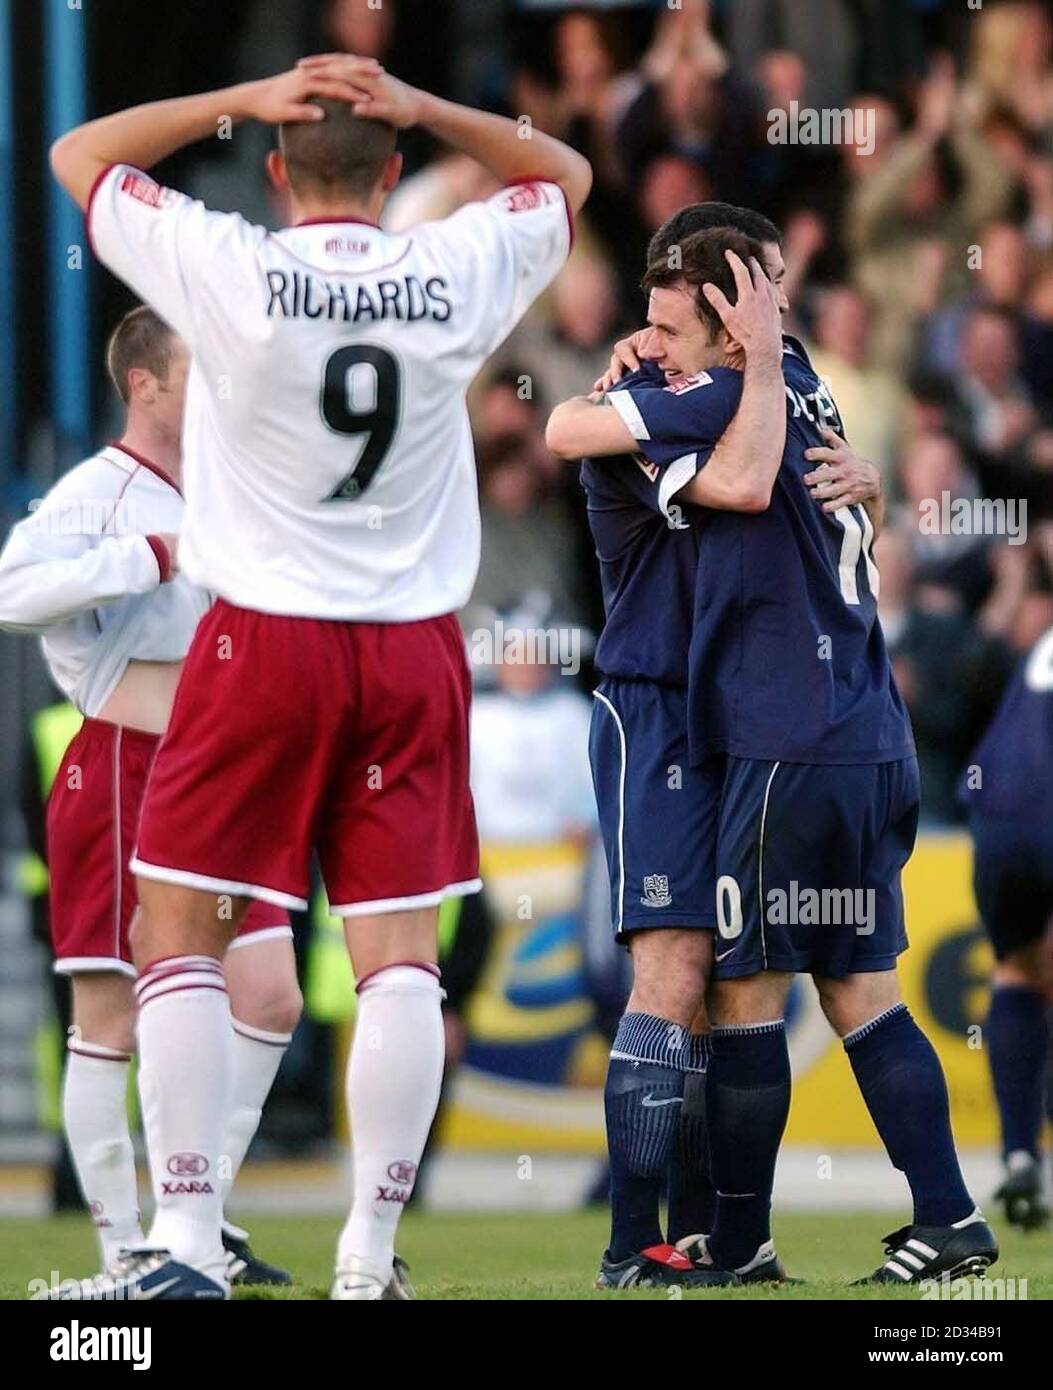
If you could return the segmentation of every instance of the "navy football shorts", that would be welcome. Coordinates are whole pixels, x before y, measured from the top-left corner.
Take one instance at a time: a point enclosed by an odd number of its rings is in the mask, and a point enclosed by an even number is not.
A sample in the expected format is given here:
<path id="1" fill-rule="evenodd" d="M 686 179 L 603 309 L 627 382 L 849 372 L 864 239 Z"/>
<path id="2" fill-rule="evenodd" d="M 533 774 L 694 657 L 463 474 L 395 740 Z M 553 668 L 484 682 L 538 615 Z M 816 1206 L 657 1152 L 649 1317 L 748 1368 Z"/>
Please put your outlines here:
<path id="1" fill-rule="evenodd" d="M 969 822 L 974 841 L 973 883 L 975 895 L 981 918 L 999 960 L 1041 939 L 1053 915 L 1053 826 L 1037 823 L 1023 823 L 974 814 Z"/>
<path id="2" fill-rule="evenodd" d="M 590 760 L 611 887 L 612 921 L 619 940 L 636 930 L 660 927 L 712 929 L 715 925 L 714 857 L 723 760 L 692 768 L 689 763 L 686 730 L 686 691 L 653 683 L 605 678 L 595 693 L 590 738 Z"/>
<path id="3" fill-rule="evenodd" d="M 830 978 L 891 969 L 907 945 L 900 874 L 914 847 L 919 811 L 920 780 L 916 758 L 881 764 L 827 766 L 729 758 L 722 798 L 716 857 L 718 934 L 714 949 L 714 979 L 745 977 L 766 970 L 811 973 Z"/>

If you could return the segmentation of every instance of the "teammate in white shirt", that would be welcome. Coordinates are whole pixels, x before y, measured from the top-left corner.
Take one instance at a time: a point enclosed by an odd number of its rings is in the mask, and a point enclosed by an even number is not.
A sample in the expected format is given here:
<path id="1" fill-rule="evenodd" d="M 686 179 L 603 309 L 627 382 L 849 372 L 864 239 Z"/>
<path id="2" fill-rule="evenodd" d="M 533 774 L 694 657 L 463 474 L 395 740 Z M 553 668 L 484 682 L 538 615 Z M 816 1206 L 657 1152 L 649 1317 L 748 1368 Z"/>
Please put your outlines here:
<path id="1" fill-rule="evenodd" d="M 390 1286 L 395 1226 L 412 1186 L 439 1092 L 444 1054 L 435 927 L 441 898 L 478 889 L 478 844 L 468 784 L 468 670 L 454 610 L 468 599 L 479 561 L 478 499 L 464 392 L 473 376 L 563 264 L 592 175 L 586 159 L 542 133 L 435 98 L 390 77 L 374 60 L 322 54 L 273 79 L 121 112 L 71 131 L 51 151 L 56 177 L 86 211 L 96 254 L 181 332 L 193 352 L 184 430 L 187 504 L 180 554 L 187 576 L 219 597 L 197 630 L 146 798 L 135 858 L 144 921 L 136 946 L 145 1116 L 158 1208 L 150 1240 L 161 1251 L 128 1274 L 139 1296 L 213 1297 L 225 1294 L 218 1196 L 166 1185 L 166 1165 L 187 1152 L 212 1172 L 232 1077 L 229 1008 L 219 964 L 233 925 L 216 913 L 217 894 L 296 907 L 307 900 L 309 855 L 316 848 L 334 912 L 343 915 L 362 1002 L 347 1077 L 354 1145 L 354 1203 L 338 1244 L 334 1298 L 380 1298 Z M 289 198 L 295 225 L 275 235 L 156 185 L 142 170 L 230 119 L 279 124 L 279 149 L 268 157 L 270 177 Z M 395 131 L 418 123 L 513 187 L 403 236 L 383 233 L 376 222 L 401 169 Z"/>
<path id="2" fill-rule="evenodd" d="M 134 1162 L 125 1101 L 137 1019 L 130 935 L 134 937 L 135 884 L 128 865 L 149 768 L 167 724 L 183 658 L 211 597 L 177 572 L 177 537 L 182 521 L 180 429 L 189 359 L 187 348 L 151 308 L 141 307 L 124 316 L 110 337 L 106 364 L 127 411 L 123 437 L 71 469 L 11 534 L 0 556 L 0 627 L 39 635 L 52 677 L 85 718 L 56 775 L 47 810 L 50 911 L 56 970 L 72 978 L 73 1014 L 63 1092 L 64 1125 L 83 1194 L 97 1229 L 104 1271 L 119 1268 L 122 1248 L 142 1243 Z M 215 1186 L 227 1192 L 255 1133 L 264 1103 L 301 1010 L 289 924 L 285 910 L 260 902 L 243 920 L 223 966 L 232 1001 L 235 1084 L 225 1120 L 223 1151 L 228 1163 Z M 229 1271 L 242 1282 L 276 1282 L 276 1272 L 252 1256 L 239 1229 L 224 1226 Z M 191 1183 L 198 1176 L 188 1171 L 170 1179 Z"/>

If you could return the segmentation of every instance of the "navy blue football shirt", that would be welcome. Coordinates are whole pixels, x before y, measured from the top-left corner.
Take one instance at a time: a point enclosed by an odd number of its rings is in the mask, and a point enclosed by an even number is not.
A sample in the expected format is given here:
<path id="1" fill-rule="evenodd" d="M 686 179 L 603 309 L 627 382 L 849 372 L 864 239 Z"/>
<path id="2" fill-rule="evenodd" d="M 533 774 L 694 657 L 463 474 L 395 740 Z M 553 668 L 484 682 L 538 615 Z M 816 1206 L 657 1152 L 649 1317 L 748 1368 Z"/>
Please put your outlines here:
<path id="1" fill-rule="evenodd" d="M 961 800 L 973 811 L 987 817 L 1046 826 L 1053 836 L 1053 628 L 1038 640 L 1008 686 L 992 722 L 969 759 L 969 765 L 979 768 L 979 786 L 970 786 L 971 777 L 967 768 L 959 788 Z"/>
<path id="2" fill-rule="evenodd" d="M 787 403 L 787 442 L 768 510 L 758 516 L 707 510 L 700 552 L 689 663 L 689 732 L 694 763 L 720 751 L 737 757 L 819 764 L 860 764 L 900 760 L 915 753 L 910 723 L 894 681 L 877 613 L 878 577 L 870 552 L 874 529 L 862 505 L 824 513 L 801 479 L 816 466 L 804 457 L 805 449 L 822 444 L 821 427 L 844 432 L 837 408 L 797 339 L 784 338 L 783 368 Z M 667 505 L 675 505 L 676 493 L 704 466 L 740 404 L 743 374 L 719 367 L 661 388 L 651 382 L 629 384 L 629 405 L 610 398 L 660 475 L 659 490 Z"/>
<path id="3" fill-rule="evenodd" d="M 642 456 L 626 455 L 583 461 L 580 477 L 587 496 L 588 520 L 599 561 L 606 620 L 596 651 L 596 667 L 605 675 L 628 679 L 652 680 L 669 686 L 686 687 L 699 549 L 698 522 L 705 513 L 689 506 L 669 514 L 663 508 L 663 470 Z M 631 386 L 661 388 L 665 378 L 659 369 L 646 363 L 614 388 L 611 397 L 627 393 Z"/>

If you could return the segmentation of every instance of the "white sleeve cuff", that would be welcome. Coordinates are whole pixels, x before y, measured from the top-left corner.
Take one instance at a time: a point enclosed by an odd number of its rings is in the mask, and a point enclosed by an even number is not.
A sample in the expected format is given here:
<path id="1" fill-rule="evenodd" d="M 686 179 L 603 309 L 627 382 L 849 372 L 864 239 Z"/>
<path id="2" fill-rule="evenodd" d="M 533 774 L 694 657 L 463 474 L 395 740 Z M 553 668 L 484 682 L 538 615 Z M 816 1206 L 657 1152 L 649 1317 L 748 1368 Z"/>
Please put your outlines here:
<path id="1" fill-rule="evenodd" d="M 641 441 L 650 439 L 650 434 L 640 412 L 628 390 L 616 390 L 607 395 L 606 400 L 617 412 L 630 431 L 634 439 Z"/>
<path id="2" fill-rule="evenodd" d="M 698 471 L 698 453 L 690 453 L 679 457 L 667 468 L 660 481 L 658 502 L 661 510 L 668 518 L 671 503 L 676 494 L 694 478 Z"/>

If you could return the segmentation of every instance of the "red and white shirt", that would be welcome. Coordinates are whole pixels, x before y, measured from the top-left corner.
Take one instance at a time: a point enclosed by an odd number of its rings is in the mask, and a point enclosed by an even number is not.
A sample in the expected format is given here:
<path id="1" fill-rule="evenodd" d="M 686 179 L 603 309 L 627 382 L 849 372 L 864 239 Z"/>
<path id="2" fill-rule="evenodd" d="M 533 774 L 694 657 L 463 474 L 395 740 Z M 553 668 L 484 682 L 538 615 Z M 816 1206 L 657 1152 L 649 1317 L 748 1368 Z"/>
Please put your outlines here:
<path id="1" fill-rule="evenodd" d="M 113 693 L 131 660 L 174 662 L 184 659 L 198 622 L 211 604 L 211 597 L 181 574 L 169 579 L 169 556 L 157 533 L 179 533 L 185 505 L 179 490 L 158 468 L 115 443 L 75 466 L 56 483 L 30 515 L 14 527 L 0 555 L 0 628 L 41 635 L 44 656 L 55 683 L 84 715 L 95 716 Z"/>
<path id="2" fill-rule="evenodd" d="M 397 235 L 354 221 L 308 223 L 272 234 L 234 214 L 216 213 L 128 166 L 114 166 L 100 178 L 88 209 L 89 231 L 97 256 L 183 336 L 193 353 L 182 439 L 187 510 L 180 543 L 180 564 L 192 581 L 239 606 L 275 613 L 363 621 L 413 621 L 456 610 L 470 597 L 479 562 L 480 528 L 473 448 L 464 396 L 471 379 L 564 264 L 572 231 L 562 190 L 546 181 L 509 186 L 486 202 L 467 205 L 452 216 Z"/>

